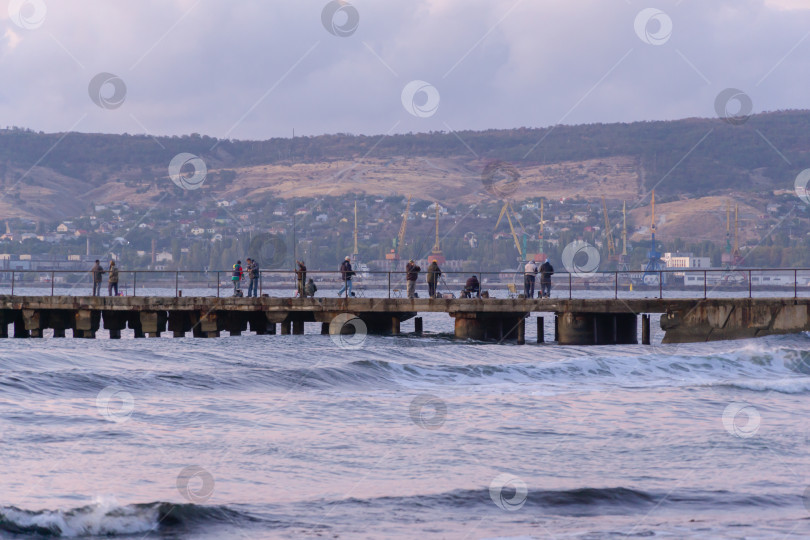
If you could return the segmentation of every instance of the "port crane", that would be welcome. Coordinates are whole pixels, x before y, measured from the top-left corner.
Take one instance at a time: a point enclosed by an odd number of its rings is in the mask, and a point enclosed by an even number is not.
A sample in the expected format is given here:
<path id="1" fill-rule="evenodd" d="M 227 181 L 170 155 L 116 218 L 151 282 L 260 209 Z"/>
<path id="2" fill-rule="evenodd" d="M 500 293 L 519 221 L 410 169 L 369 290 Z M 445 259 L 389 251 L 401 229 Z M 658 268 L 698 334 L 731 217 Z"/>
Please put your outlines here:
<path id="1" fill-rule="evenodd" d="M 523 244 L 522 246 L 511 218 L 511 215 L 515 214 L 510 203 L 508 201 L 504 203 L 495 226 L 496 231 L 504 216 L 506 216 L 509 226 L 511 234 L 519 255 L 519 263 L 525 263 L 526 246 L 525 245 L 526 241 L 524 232 L 523 239 Z M 515 215 L 515 219 L 520 225 L 523 231 L 523 226 L 519 219 Z"/>
<path id="2" fill-rule="evenodd" d="M 643 274 L 643 283 L 647 285 L 655 285 L 659 284 L 659 279 L 664 276 L 660 272 L 663 268 L 661 257 L 661 253 L 657 251 L 655 235 L 656 231 L 655 216 L 655 193 L 653 189 L 651 201 L 652 208 L 651 227 L 651 246 L 648 252 L 648 261 Z"/>
<path id="3" fill-rule="evenodd" d="M 606 205 L 606 201 L 604 196 L 602 196 L 602 202 L 605 225 L 605 230 L 606 240 L 608 252 L 608 257 L 610 261 L 616 261 L 615 245 L 612 230 L 610 225 L 608 213 Z"/>
<path id="4" fill-rule="evenodd" d="M 407 223 L 412 195 L 408 195 L 408 197 L 405 210 L 403 214 L 403 218 L 398 235 L 394 240 L 394 247 L 386 256 L 386 260 L 392 260 L 396 261 L 400 260 L 402 247 L 404 245 L 404 241 L 407 228 Z"/>

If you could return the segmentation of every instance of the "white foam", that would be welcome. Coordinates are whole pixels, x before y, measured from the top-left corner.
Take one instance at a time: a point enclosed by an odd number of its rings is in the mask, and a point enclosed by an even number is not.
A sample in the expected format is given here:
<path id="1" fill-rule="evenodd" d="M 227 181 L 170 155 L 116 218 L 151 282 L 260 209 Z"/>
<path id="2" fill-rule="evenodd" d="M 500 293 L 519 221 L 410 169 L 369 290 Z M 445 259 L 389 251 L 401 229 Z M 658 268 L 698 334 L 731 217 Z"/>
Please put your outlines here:
<path id="1" fill-rule="evenodd" d="M 37 527 L 53 531 L 63 537 L 71 537 L 121 535 L 147 533 L 158 529 L 159 521 L 157 505 L 147 507 L 139 506 L 120 506 L 111 497 L 95 501 L 92 505 L 79 509 L 67 511 L 46 511 L 34 513 L 10 508 L 3 509 L 1 512 L 7 520 L 23 528 Z"/>

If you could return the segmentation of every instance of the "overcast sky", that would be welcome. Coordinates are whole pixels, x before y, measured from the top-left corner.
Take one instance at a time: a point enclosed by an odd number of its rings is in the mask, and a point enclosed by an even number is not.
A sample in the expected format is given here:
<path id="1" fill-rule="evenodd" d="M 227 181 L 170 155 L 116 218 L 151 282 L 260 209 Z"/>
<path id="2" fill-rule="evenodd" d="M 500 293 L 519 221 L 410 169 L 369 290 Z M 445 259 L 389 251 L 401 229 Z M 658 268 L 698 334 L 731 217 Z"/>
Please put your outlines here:
<path id="1" fill-rule="evenodd" d="M 502 128 L 716 116 L 716 96 L 731 87 L 750 97 L 754 112 L 810 107 L 810 0 L 352 0 L 350 4 L 317 0 L 0 0 L 0 126 L 15 125 L 48 132 L 69 131 L 170 135 L 196 132 L 222 138 L 255 139 L 342 132 L 360 134 Z M 732 99 L 728 107 L 732 114 L 742 101 Z"/>

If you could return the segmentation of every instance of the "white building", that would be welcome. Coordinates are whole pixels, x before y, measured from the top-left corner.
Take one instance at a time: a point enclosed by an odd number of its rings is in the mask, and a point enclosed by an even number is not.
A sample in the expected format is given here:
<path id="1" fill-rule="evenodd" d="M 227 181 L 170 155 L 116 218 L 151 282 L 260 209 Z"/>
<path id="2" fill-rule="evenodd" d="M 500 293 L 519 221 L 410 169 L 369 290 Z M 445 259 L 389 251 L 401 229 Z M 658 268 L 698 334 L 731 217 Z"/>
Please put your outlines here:
<path id="1" fill-rule="evenodd" d="M 687 268 L 706 269 L 711 267 L 711 259 L 708 257 L 696 257 L 691 253 L 665 253 L 662 260 L 667 268 Z"/>

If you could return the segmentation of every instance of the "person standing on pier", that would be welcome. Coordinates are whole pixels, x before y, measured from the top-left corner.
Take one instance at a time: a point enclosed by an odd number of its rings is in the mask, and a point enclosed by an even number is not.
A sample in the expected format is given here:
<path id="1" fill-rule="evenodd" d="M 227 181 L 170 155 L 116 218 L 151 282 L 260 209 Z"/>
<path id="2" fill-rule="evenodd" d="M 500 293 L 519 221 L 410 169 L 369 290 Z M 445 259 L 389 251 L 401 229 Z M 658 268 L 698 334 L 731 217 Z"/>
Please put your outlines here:
<path id="1" fill-rule="evenodd" d="M 297 270 L 295 271 L 297 283 L 297 291 L 299 297 L 305 297 L 305 290 L 307 271 L 307 267 L 303 261 L 296 261 L 298 266 Z"/>
<path id="2" fill-rule="evenodd" d="M 410 259 L 405 268 L 406 274 L 406 282 L 407 298 L 415 298 L 415 289 L 416 283 L 418 279 L 418 274 L 421 270 L 421 267 L 418 266 L 413 259 Z"/>
<path id="3" fill-rule="evenodd" d="M 338 297 L 339 297 L 346 293 L 346 297 L 353 296 L 352 289 L 352 278 L 355 273 L 350 262 L 350 257 L 346 256 L 344 261 L 341 264 L 339 269 L 344 283 L 343 287 L 338 292 Z"/>
<path id="4" fill-rule="evenodd" d="M 524 267 L 524 298 L 530 299 L 534 297 L 536 275 L 538 272 L 538 268 L 534 260 L 529 260 Z"/>
<path id="5" fill-rule="evenodd" d="M 442 273 L 438 264 L 435 258 L 430 264 L 427 270 L 427 281 L 429 292 L 429 298 L 436 298 L 436 292 L 438 283 Z"/>
<path id="6" fill-rule="evenodd" d="M 233 297 L 241 296 L 240 286 L 240 282 L 243 276 L 243 269 L 241 264 L 241 260 L 238 260 L 236 264 L 233 265 L 232 278 L 234 292 Z"/>
<path id="7" fill-rule="evenodd" d="M 250 258 L 247 261 L 246 268 L 249 280 L 248 297 L 258 297 L 258 289 L 260 273 L 259 272 L 259 267 L 258 262 Z"/>
<path id="8" fill-rule="evenodd" d="M 93 282 L 93 291 L 92 296 L 99 296 L 101 289 L 102 277 L 104 273 L 99 260 L 95 260 L 95 263 L 91 270 Z"/>
<path id="9" fill-rule="evenodd" d="M 540 297 L 550 298 L 551 286 L 551 277 L 554 273 L 553 267 L 547 259 L 541 266 L 539 270 L 541 275 L 541 279 L 540 283 L 541 287 Z"/>
<path id="10" fill-rule="evenodd" d="M 113 296 L 113 289 L 115 292 L 114 296 L 118 296 L 118 292 L 119 272 L 114 260 L 111 260 L 109 265 L 108 286 L 108 296 Z"/>

